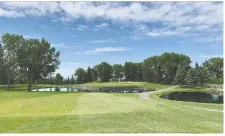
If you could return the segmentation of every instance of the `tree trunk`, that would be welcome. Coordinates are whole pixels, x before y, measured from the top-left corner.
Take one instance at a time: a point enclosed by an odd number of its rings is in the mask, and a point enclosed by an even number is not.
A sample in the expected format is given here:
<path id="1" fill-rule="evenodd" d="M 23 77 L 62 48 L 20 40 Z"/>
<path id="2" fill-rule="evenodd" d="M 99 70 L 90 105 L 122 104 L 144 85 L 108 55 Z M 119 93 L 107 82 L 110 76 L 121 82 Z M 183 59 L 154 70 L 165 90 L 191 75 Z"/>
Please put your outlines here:
<path id="1" fill-rule="evenodd" d="M 10 88 L 10 72 L 8 70 L 8 76 L 7 81 L 8 79 L 7 84 L 7 90 L 11 89 Z"/>
<path id="2" fill-rule="evenodd" d="M 31 71 L 28 71 L 28 91 L 29 93 L 32 89 L 32 76 Z"/>
<path id="3" fill-rule="evenodd" d="M 11 89 L 10 88 L 10 79 L 8 79 L 7 86 L 7 90 Z"/>

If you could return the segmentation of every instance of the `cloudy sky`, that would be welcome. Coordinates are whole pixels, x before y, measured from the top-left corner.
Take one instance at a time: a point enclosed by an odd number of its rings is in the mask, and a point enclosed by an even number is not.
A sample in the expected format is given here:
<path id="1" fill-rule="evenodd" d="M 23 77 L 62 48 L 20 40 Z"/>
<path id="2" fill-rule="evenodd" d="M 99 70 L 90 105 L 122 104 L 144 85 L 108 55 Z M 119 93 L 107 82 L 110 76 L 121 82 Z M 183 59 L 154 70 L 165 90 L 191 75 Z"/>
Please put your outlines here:
<path id="1" fill-rule="evenodd" d="M 112 64 L 119 63 L 123 64 L 126 61 L 140 62 L 146 58 L 155 55 L 159 55 L 165 52 L 171 52 L 182 53 L 190 56 L 193 62 L 197 62 L 201 63 L 205 60 L 211 57 L 223 56 L 223 2 L 0 2 L 0 34 L 9 33 L 23 34 L 25 38 L 46 38 L 55 48 L 61 52 L 61 62 L 60 69 L 56 72 L 60 72 L 64 77 L 71 76 L 74 72 L 76 68 L 81 67 L 85 68 L 92 66 L 101 62 L 106 61 Z"/>

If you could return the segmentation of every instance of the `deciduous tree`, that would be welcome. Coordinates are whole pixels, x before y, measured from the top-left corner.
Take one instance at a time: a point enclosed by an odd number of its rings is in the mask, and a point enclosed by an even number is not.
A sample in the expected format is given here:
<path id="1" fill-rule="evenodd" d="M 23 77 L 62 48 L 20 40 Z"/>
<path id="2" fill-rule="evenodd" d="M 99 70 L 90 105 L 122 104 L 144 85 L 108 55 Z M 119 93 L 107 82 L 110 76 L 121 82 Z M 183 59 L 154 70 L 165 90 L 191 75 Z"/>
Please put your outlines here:
<path id="1" fill-rule="evenodd" d="M 2 36 L 2 43 L 4 47 L 3 48 L 4 55 L 3 60 L 4 64 L 4 72 L 6 72 L 7 78 L 7 83 L 8 87 L 7 88 L 9 89 L 11 82 L 16 76 L 18 73 L 19 67 L 18 63 L 17 54 L 19 53 L 18 50 L 22 45 L 24 45 L 25 40 L 22 35 L 11 34 L 7 33 Z"/>
<path id="2" fill-rule="evenodd" d="M 203 63 L 203 67 L 206 71 L 207 73 L 210 77 L 210 82 L 213 83 L 221 83 L 219 84 L 223 83 L 223 58 L 217 57 L 213 58 L 212 58 L 208 60 L 207 60 Z"/>
<path id="3" fill-rule="evenodd" d="M 75 74 L 76 77 L 76 83 L 79 84 L 85 83 L 87 81 L 86 78 L 86 72 L 83 68 L 80 68 L 76 69 L 74 76 Z"/>
<path id="4" fill-rule="evenodd" d="M 106 62 L 101 62 L 103 63 L 98 64 L 96 67 L 99 77 L 102 82 L 106 82 L 110 81 L 110 80 L 112 77 L 113 70 L 111 65 Z"/>
<path id="5" fill-rule="evenodd" d="M 124 68 L 122 64 L 115 64 L 112 66 L 113 70 L 113 76 L 114 80 L 119 81 L 123 78 L 124 74 Z"/>
<path id="6" fill-rule="evenodd" d="M 60 63 L 59 58 L 60 53 L 56 51 L 54 47 L 51 47 L 50 43 L 48 42 L 44 39 L 41 40 L 37 39 L 26 39 L 24 43 L 19 46 L 17 57 L 18 55 L 18 62 L 21 69 L 27 70 L 28 76 L 28 91 L 31 91 L 33 81 L 37 79 L 40 79 L 46 77 L 50 74 L 56 71 L 54 70 L 57 69 Z"/>
<path id="7" fill-rule="evenodd" d="M 63 78 L 60 73 L 57 73 L 55 77 L 56 81 L 56 84 L 59 85 L 63 83 Z"/>

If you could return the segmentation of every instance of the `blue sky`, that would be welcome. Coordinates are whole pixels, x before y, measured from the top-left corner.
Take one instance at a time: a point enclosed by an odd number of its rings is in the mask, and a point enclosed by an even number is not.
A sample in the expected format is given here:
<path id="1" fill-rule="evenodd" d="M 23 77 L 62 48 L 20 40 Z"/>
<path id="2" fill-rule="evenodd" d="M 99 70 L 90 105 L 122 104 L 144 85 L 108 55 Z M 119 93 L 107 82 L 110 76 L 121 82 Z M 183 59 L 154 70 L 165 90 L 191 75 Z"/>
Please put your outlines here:
<path id="1" fill-rule="evenodd" d="M 58 70 L 65 78 L 72 75 L 77 67 L 81 67 L 85 68 L 98 64 L 103 61 L 107 61 L 111 64 L 119 63 L 123 64 L 126 61 L 140 62 L 149 57 L 155 55 L 159 55 L 165 52 L 183 53 L 189 56 L 194 64 L 196 62 L 201 63 L 205 60 L 211 57 L 223 57 L 223 2 L 93 2 L 4 2 L 0 2 L 0 35 L 7 33 L 23 34 L 25 38 L 46 38 L 61 54 L 60 58 L 61 64 Z"/>

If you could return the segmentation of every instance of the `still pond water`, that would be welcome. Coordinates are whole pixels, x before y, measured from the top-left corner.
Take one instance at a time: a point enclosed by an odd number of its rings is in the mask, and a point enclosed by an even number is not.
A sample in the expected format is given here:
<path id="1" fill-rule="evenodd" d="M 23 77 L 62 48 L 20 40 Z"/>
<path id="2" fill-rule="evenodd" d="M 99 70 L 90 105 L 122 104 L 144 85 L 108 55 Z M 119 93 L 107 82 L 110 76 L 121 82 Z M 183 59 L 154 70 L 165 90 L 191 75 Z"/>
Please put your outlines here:
<path id="1" fill-rule="evenodd" d="M 80 90 L 90 92 L 102 92 L 115 93 L 113 92 L 118 93 L 137 93 L 145 91 L 148 91 L 148 89 L 141 87 L 104 87 L 100 88 L 94 87 L 55 87 L 51 88 L 47 88 L 35 89 L 31 91 L 38 92 L 49 92 L 53 91 L 52 92 L 56 91 L 65 92 L 80 91 Z"/>
<path id="2" fill-rule="evenodd" d="M 216 95 L 216 94 L 201 92 L 171 92 L 173 93 L 168 93 L 160 96 L 160 98 L 171 100 L 182 101 L 194 102 L 207 103 L 223 103 L 223 96 Z"/>
<path id="3" fill-rule="evenodd" d="M 45 92 L 56 91 L 70 92 L 71 91 L 77 91 L 77 89 L 73 88 L 68 88 L 70 87 L 66 88 L 60 88 L 62 87 L 58 88 L 47 88 L 35 89 L 31 91 Z"/>

